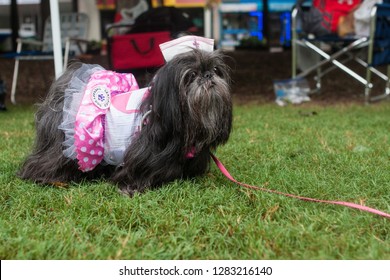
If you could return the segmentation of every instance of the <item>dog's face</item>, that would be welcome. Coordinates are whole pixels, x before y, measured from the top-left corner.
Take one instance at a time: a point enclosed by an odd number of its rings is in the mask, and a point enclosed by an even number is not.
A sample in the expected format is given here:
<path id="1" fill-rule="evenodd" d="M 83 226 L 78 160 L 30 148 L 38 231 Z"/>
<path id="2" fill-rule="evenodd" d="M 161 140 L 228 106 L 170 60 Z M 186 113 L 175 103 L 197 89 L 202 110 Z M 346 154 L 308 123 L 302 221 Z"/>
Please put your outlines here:
<path id="1" fill-rule="evenodd" d="M 158 104 L 153 104 L 153 108 L 158 111 L 157 115 L 167 115 L 159 109 L 170 110 L 173 123 L 180 121 L 180 124 L 176 123 L 180 128 L 186 148 L 194 147 L 197 151 L 206 146 L 214 148 L 219 144 L 226 142 L 230 134 L 232 118 L 232 108 L 229 82 L 230 84 L 229 68 L 224 61 L 224 56 L 219 51 L 211 52 L 205 52 L 194 49 L 190 51 L 176 56 L 158 71 L 156 78 L 152 86 L 152 94 Z M 158 95 L 165 98 L 165 100 L 160 100 L 154 95 Z M 162 106 L 161 102 L 170 102 Z"/>

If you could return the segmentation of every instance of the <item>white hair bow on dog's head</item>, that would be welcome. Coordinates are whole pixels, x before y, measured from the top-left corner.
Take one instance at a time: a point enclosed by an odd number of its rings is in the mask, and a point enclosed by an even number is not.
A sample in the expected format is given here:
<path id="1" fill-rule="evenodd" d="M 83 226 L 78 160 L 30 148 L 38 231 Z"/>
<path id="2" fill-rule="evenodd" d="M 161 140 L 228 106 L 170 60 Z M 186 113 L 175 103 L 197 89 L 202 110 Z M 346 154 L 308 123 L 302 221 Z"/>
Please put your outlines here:
<path id="1" fill-rule="evenodd" d="M 184 36 L 168 42 L 159 45 L 162 53 L 166 62 L 170 61 L 172 58 L 178 54 L 184 53 L 192 50 L 193 49 L 198 49 L 203 50 L 211 53 L 214 49 L 214 39 L 212 39 L 196 36 L 188 35 L 190 36 Z"/>

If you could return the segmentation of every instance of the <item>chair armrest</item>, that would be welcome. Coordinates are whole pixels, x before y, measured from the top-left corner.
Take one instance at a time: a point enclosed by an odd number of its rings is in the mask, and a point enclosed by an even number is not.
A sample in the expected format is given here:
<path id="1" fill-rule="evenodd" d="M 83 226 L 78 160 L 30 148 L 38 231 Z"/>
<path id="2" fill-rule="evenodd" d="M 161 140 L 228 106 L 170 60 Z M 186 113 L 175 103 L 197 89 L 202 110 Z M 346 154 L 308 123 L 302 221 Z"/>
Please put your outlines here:
<path id="1" fill-rule="evenodd" d="M 294 5 L 291 12 L 291 17 L 292 23 L 291 27 L 293 31 L 296 31 L 297 27 L 297 23 L 298 11 L 298 7 Z"/>
<path id="2" fill-rule="evenodd" d="M 17 51 L 15 52 L 20 53 L 22 50 L 22 46 L 23 44 L 28 45 L 38 46 L 41 47 L 43 46 L 43 42 L 41 41 L 36 40 L 32 39 L 26 39 L 18 38 L 16 39 L 17 45 Z"/>
<path id="3" fill-rule="evenodd" d="M 74 42 L 75 42 L 81 54 L 85 52 L 84 51 L 81 45 L 82 44 L 83 44 L 87 45 L 89 42 L 88 40 L 80 38 L 74 37 L 66 37 L 65 40 L 64 60 L 64 69 L 66 69 L 67 65 L 69 60 L 71 43 Z"/>
<path id="4" fill-rule="evenodd" d="M 22 46 L 23 44 L 28 45 L 32 45 L 42 47 L 44 42 L 32 39 L 26 39 L 18 38 L 16 39 L 17 45 L 16 53 L 20 53 L 22 50 Z"/>
<path id="5" fill-rule="evenodd" d="M 83 43 L 87 44 L 91 41 L 85 39 L 74 37 L 67 37 L 66 40 L 73 41 L 77 43 Z"/>
<path id="6" fill-rule="evenodd" d="M 389 31 L 390 29 L 387 27 L 389 22 L 390 14 L 390 4 L 388 3 L 383 3 L 379 4 L 375 4 L 375 6 L 371 9 L 370 20 L 370 37 L 374 38 L 375 35 L 377 31 L 377 27 L 381 29 L 380 33 L 383 33 L 382 36 L 384 36 L 388 38 L 390 32 Z M 383 23 L 384 25 L 382 28 L 381 25 L 378 21 Z M 384 32 L 383 28 L 387 29 L 386 30 L 384 34 L 383 31 Z M 379 24 L 379 26 L 375 25 Z"/>
<path id="7" fill-rule="evenodd" d="M 33 39 L 27 39 L 17 38 L 17 43 L 25 44 L 30 45 L 41 46 L 44 44 L 42 43 L 44 42 Z"/>
<path id="8" fill-rule="evenodd" d="M 390 3 L 383 3 L 379 4 L 376 4 L 377 9 L 376 13 L 380 15 L 389 16 L 390 14 Z"/>
<path id="9" fill-rule="evenodd" d="M 65 55 L 69 56 L 70 47 L 71 43 L 75 43 L 76 44 L 78 49 L 79 49 L 80 53 L 84 53 L 85 52 L 81 46 L 82 44 L 87 45 L 90 41 L 85 39 L 74 37 L 66 37 L 65 40 Z"/>
<path id="10" fill-rule="evenodd" d="M 298 31 L 297 28 L 298 20 L 300 20 L 303 15 L 309 12 L 312 5 L 312 1 L 306 0 L 298 0 L 293 6 L 291 11 L 292 21 L 292 26 L 291 26 L 293 31 Z"/>
<path id="11" fill-rule="evenodd" d="M 67 36 L 66 41 L 70 43 L 69 44 L 73 42 L 76 43 L 77 46 L 81 54 L 82 53 L 84 52 L 82 46 L 81 46 L 82 44 L 86 46 L 87 45 L 91 42 L 89 40 L 75 37 L 68 37 Z"/>
<path id="12" fill-rule="evenodd" d="M 376 3 L 372 8 L 370 14 L 370 18 L 371 22 L 374 21 L 375 21 L 377 16 L 384 17 L 390 17 L 390 3 Z"/>

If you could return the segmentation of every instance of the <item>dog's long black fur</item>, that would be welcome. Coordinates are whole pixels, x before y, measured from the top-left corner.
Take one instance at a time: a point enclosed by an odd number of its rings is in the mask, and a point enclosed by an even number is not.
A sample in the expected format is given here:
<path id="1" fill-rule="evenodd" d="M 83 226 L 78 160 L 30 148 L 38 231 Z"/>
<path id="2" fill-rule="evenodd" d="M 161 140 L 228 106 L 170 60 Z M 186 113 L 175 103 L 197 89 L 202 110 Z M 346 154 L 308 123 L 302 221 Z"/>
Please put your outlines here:
<path id="1" fill-rule="evenodd" d="M 41 104 L 36 115 L 36 142 L 32 153 L 25 161 L 19 173 L 20 177 L 42 183 L 78 181 L 85 178 L 90 179 L 99 177 L 103 175 L 111 175 L 110 179 L 117 184 L 124 193 L 131 195 L 135 192 L 141 192 L 150 187 L 156 187 L 173 180 L 201 175 L 208 171 L 210 160 L 210 152 L 228 140 L 232 125 L 232 105 L 229 87 L 230 80 L 228 68 L 224 61 L 224 56 L 218 50 L 210 53 L 194 49 L 186 53 L 178 55 L 158 70 L 151 84 L 151 93 L 141 106 L 143 113 L 151 110 L 141 131 L 125 152 L 123 165 L 116 167 L 105 165 L 100 165 L 90 172 L 83 173 L 78 169 L 77 162 L 67 159 L 62 153 L 64 137 L 63 132 L 57 128 L 62 120 L 62 112 L 64 96 L 64 91 L 74 72 L 81 65 L 77 63 L 72 65 L 52 86 L 45 101 Z"/>
<path id="2" fill-rule="evenodd" d="M 63 115 L 64 93 L 75 71 L 81 67 L 81 62 L 75 62 L 67 68 L 67 70 L 51 86 L 44 102 L 40 104 L 35 115 L 35 120 L 36 136 L 32 152 L 26 159 L 18 173 L 18 176 L 24 179 L 29 179 L 35 182 L 45 184 L 53 184 L 63 182 L 78 182 L 84 179 L 93 179 L 104 176 L 110 176 L 114 169 L 112 166 L 102 165 L 97 166 L 93 171 L 84 173 L 79 170 L 77 163 L 63 155 L 63 149 L 64 133 L 57 127 L 62 123 Z"/>

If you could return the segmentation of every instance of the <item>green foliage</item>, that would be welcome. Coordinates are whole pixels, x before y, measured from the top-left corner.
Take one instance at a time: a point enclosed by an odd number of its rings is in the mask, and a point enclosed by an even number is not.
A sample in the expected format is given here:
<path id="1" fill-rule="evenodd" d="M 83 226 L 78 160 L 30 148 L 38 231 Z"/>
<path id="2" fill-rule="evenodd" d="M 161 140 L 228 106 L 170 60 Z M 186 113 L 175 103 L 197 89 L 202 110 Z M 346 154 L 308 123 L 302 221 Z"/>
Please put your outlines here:
<path id="1" fill-rule="evenodd" d="M 10 107 L 8 111 L 0 114 L 0 259 L 390 259 L 390 221 L 381 217 L 344 207 L 305 202 L 273 194 L 245 189 L 228 181 L 214 165 L 206 176 L 187 181 L 176 181 L 161 188 L 130 198 L 122 196 L 112 184 L 103 181 L 74 184 L 67 188 L 44 187 L 18 179 L 15 174 L 34 140 L 33 107 Z M 274 105 L 250 106 L 235 106 L 233 133 L 228 143 L 217 150 L 217 155 L 237 180 L 285 192 L 322 199 L 344 200 L 367 205 L 390 213 L 389 131 L 390 103 L 382 103 L 369 106 L 346 105 L 319 107 L 315 105 L 293 106 L 281 108 Z"/>

